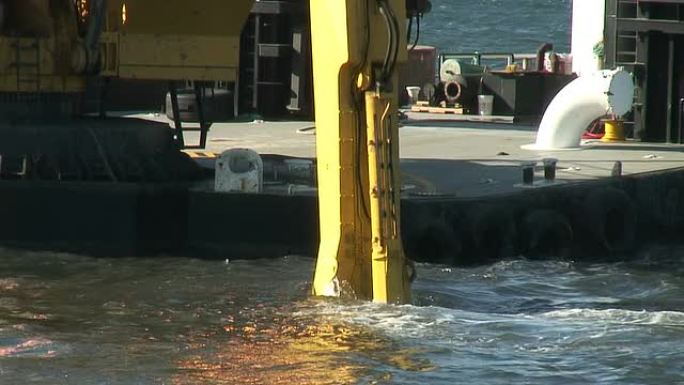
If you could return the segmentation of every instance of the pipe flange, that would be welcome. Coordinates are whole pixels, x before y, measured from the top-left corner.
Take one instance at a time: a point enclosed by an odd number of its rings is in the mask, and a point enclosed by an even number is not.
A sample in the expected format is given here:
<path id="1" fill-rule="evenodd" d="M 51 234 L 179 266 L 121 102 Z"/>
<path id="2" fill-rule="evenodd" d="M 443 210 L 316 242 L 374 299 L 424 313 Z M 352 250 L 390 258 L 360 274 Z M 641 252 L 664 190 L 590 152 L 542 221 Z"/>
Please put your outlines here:
<path id="1" fill-rule="evenodd" d="M 444 92 L 446 99 L 448 103 L 453 104 L 457 103 L 460 99 L 462 94 L 462 86 L 456 81 L 444 82 Z"/>

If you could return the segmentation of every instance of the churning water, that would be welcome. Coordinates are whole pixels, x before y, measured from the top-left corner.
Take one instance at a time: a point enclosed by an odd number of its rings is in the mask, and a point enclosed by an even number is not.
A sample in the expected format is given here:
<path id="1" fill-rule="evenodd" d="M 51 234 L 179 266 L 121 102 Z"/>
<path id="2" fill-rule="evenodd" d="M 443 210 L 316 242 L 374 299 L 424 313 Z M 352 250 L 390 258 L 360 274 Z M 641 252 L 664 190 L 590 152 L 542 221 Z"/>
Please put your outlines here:
<path id="1" fill-rule="evenodd" d="M 0 274 L 0 384 L 208 384 L 454 384 L 469 382 L 479 384 L 672 384 L 684 382 L 684 279 L 684 268 L 680 263 L 684 248 L 645 256 L 637 262 L 605 264 L 512 260 L 475 268 L 457 268 L 421 264 L 414 287 L 414 306 L 384 306 L 354 301 L 321 301 L 308 298 L 313 259 L 290 257 L 272 260 L 221 262 L 170 258 L 148 259 L 98 259 L 76 256 L 2 251 L 3 270 Z"/>

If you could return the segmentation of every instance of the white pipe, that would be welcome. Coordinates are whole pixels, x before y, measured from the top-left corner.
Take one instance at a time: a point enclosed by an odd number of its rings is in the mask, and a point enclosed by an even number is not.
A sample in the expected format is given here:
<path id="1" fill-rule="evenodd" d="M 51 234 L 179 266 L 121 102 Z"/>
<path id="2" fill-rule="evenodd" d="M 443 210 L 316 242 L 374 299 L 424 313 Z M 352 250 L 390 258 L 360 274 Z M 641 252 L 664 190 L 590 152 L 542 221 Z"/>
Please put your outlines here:
<path id="1" fill-rule="evenodd" d="M 525 147 L 526 149 L 543 150 L 567 149 L 580 147 L 581 136 L 593 121 L 606 115 L 613 114 L 619 117 L 630 111 L 633 105 L 634 85 L 630 74 L 621 69 L 599 71 L 577 78 L 561 90 L 549 105 L 542 119 L 535 144 Z"/>

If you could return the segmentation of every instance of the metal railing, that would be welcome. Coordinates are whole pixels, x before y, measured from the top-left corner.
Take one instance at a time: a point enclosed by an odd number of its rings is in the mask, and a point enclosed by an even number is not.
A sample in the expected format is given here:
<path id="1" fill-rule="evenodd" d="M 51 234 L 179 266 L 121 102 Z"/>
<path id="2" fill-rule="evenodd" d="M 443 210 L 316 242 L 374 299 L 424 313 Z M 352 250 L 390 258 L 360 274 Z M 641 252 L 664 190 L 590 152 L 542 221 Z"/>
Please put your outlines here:
<path id="1" fill-rule="evenodd" d="M 445 61 L 450 59 L 463 60 L 465 59 L 470 61 L 470 64 L 485 66 L 489 68 L 500 68 L 502 69 L 509 65 L 516 64 L 520 65 L 523 71 L 526 71 L 536 69 L 537 55 L 533 53 L 488 53 L 472 52 L 474 53 L 444 53 L 439 55 L 439 67 Z"/>

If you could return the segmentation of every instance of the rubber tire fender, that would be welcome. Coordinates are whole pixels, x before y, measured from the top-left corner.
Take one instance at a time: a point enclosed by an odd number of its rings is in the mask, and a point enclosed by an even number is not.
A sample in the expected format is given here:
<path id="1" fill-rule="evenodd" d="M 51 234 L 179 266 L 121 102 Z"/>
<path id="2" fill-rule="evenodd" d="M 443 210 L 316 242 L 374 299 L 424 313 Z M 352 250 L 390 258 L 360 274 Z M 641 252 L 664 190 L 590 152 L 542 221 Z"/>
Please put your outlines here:
<path id="1" fill-rule="evenodd" d="M 634 247 L 636 236 L 638 215 L 636 207 L 629 195 L 622 190 L 611 187 L 596 190 L 589 193 L 584 202 L 582 213 L 589 240 L 593 246 L 603 252 L 614 253 L 621 253 L 629 251 Z"/>
<path id="2" fill-rule="evenodd" d="M 514 256 L 517 252 L 517 237 L 518 229 L 511 213 L 507 210 L 502 210 L 490 207 L 477 214 L 474 219 L 471 230 L 476 254 L 480 256 L 480 262 L 494 261 Z"/>
<path id="3" fill-rule="evenodd" d="M 527 258 L 554 257 L 567 258 L 572 249 L 574 237 L 574 231 L 568 219 L 561 213 L 557 211 L 549 209 L 535 209 L 526 214 L 523 219 L 521 226 L 521 240 L 522 250 Z"/>
<path id="4" fill-rule="evenodd" d="M 453 265 L 462 248 L 460 238 L 453 228 L 443 221 L 435 219 L 430 221 L 424 225 L 413 234 L 407 237 L 406 248 L 407 256 L 414 261 L 423 262 Z"/>

